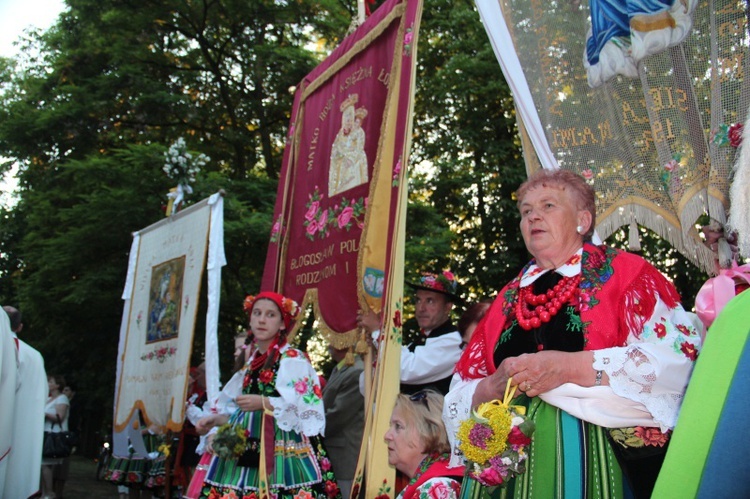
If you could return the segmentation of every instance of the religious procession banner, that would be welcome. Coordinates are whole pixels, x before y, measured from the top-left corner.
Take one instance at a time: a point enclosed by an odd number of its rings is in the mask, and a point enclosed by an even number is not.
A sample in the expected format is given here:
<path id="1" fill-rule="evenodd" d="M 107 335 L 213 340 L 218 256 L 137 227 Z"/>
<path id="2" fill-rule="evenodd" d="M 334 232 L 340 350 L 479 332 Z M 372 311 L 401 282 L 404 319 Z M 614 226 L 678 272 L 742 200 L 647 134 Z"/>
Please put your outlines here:
<path id="1" fill-rule="evenodd" d="M 597 231 L 604 239 L 621 226 L 630 224 L 631 247 L 638 249 L 638 225 L 647 227 L 668 241 L 694 263 L 713 274 L 715 255 L 701 244 L 694 224 L 705 212 L 719 224 L 726 224 L 731 170 L 750 99 L 749 83 L 744 77 L 748 51 L 745 3 L 732 0 L 652 0 L 633 2 L 618 0 L 589 0 L 585 2 L 550 3 L 537 0 L 475 0 L 506 79 L 512 87 L 523 137 L 525 158 L 530 171 L 540 167 L 570 169 L 584 176 L 597 191 Z"/>
<path id="2" fill-rule="evenodd" d="M 127 279 L 123 298 L 125 302 L 121 327 L 115 400 L 115 432 L 122 432 L 128 425 L 135 410 L 139 409 L 146 424 L 155 424 L 166 430 L 180 431 L 183 423 L 189 369 L 203 270 L 209 268 L 208 311 L 206 321 L 206 342 L 207 388 L 218 395 L 218 343 L 216 339 L 220 269 L 225 263 L 223 248 L 223 197 L 216 194 L 134 234 Z"/>
<path id="3" fill-rule="evenodd" d="M 337 348 L 352 347 L 359 338 L 356 322 L 357 310 L 369 308 L 383 315 L 383 327 L 373 388 L 368 390 L 367 407 L 375 407 L 367 417 L 361 455 L 355 475 L 352 498 L 365 486 L 367 497 L 394 497 L 395 471 L 388 464 L 384 436 L 399 387 L 406 196 L 406 168 L 410 144 L 417 38 L 422 6 L 421 0 L 389 0 L 382 5 L 299 85 L 296 92 L 275 209 L 275 217 L 263 279 L 263 289 L 274 289 L 314 309 L 319 331 Z"/>
<path id="4" fill-rule="evenodd" d="M 275 289 L 303 304 L 313 304 L 323 332 L 338 347 L 356 343 L 356 312 L 367 305 L 380 312 L 387 279 L 389 257 L 399 193 L 405 186 L 400 173 L 407 160 L 413 87 L 413 70 L 420 1 L 392 0 L 382 5 L 322 63 L 301 82 L 296 92 L 275 209 L 275 218 L 263 280 L 263 289 Z"/>

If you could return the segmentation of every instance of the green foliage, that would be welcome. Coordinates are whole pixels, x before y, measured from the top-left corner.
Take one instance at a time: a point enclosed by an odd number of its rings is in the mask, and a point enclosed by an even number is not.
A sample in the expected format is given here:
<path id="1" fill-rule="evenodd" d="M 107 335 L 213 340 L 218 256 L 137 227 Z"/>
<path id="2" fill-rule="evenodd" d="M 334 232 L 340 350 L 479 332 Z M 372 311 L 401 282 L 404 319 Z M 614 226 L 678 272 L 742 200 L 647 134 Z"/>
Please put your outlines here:
<path id="1" fill-rule="evenodd" d="M 414 250 L 407 252 L 409 262 L 422 271 L 432 265 L 449 266 L 464 285 L 464 295 L 470 299 L 493 294 L 515 273 L 527 258 L 518 227 L 519 219 L 512 194 L 526 176 L 520 152 L 511 95 L 472 2 L 439 0 L 425 9 L 420 37 L 415 114 L 415 130 L 412 163 L 419 164 L 424 173 L 412 177 L 413 196 L 422 200 L 425 207 L 430 206 L 451 232 L 450 251 L 439 248 L 440 260 Z M 410 216 L 410 222 L 419 217 Z"/>
<path id="2" fill-rule="evenodd" d="M 28 50 L 16 60 L 0 59 L 0 156 L 12 159 L 0 166 L 2 173 L 13 163 L 19 165 L 19 200 L 12 208 L 0 206 L 0 303 L 18 305 L 25 317 L 24 339 L 43 352 L 48 370 L 69 375 L 77 384 L 91 422 L 110 420 L 124 284 L 132 233 L 161 219 L 167 191 L 175 185 L 163 172 L 165 149 L 181 136 L 191 152 L 207 154 L 212 160 L 198 173 L 190 203 L 222 190 L 225 204 L 224 234 L 227 263 L 222 272 L 219 342 L 223 373 L 230 373 L 234 335 L 248 326 L 241 304 L 245 294 L 258 291 L 263 271 L 294 87 L 344 35 L 356 6 L 332 0 L 269 1 L 265 0 L 141 0 L 67 0 L 68 9 L 47 33 L 30 32 L 23 44 Z M 513 102 L 472 1 L 435 0 L 425 7 L 419 42 L 413 145 L 409 176 L 410 197 L 407 218 L 406 281 L 413 281 L 420 272 L 451 268 L 464 286 L 462 294 L 470 300 L 492 295 L 516 274 L 529 257 L 521 240 L 514 191 L 526 176 L 516 129 Z M 644 236 L 645 253 L 686 289 L 702 279 L 664 243 Z M 311 321 L 297 337 L 300 346 L 321 349 Z M 205 323 L 197 322 L 193 363 L 198 363 L 203 347 Z M 411 317 L 407 301 L 404 317 Z"/>

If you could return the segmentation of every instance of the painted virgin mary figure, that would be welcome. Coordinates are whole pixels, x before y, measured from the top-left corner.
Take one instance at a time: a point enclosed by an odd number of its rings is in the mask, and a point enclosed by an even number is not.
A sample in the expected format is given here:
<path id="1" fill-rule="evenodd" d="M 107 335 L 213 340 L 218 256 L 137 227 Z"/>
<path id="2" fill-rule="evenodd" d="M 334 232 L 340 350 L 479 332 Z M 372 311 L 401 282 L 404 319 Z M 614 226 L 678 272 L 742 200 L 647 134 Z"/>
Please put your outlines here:
<path id="1" fill-rule="evenodd" d="M 362 119 L 368 114 L 366 108 L 355 108 L 358 98 L 358 94 L 351 94 L 340 106 L 342 114 L 342 125 L 334 140 L 331 151 L 328 192 L 329 197 L 368 182 L 368 166 L 366 154 L 364 149 L 365 143 L 365 133 L 361 126 Z"/>
<path id="2" fill-rule="evenodd" d="M 590 87 L 594 88 L 604 83 L 617 74 L 629 77 L 638 77 L 637 65 L 640 60 L 682 42 L 689 33 L 692 26 L 692 14 L 697 0 L 590 0 L 591 28 L 587 36 L 584 60 Z"/>

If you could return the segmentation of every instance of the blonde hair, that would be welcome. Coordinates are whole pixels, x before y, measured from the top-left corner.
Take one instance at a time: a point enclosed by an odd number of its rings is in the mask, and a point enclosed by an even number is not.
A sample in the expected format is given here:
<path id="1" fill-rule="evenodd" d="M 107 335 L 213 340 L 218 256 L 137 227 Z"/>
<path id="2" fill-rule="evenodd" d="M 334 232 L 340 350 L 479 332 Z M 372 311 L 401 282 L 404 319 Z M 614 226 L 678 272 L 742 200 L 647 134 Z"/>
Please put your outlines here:
<path id="1" fill-rule="evenodd" d="M 435 391 L 427 389 L 411 395 L 398 394 L 394 409 L 399 408 L 406 424 L 413 425 L 418 441 L 423 447 L 422 452 L 428 454 L 449 452 L 450 446 L 446 430 L 442 418 L 442 414 L 444 399 L 442 395 Z"/>

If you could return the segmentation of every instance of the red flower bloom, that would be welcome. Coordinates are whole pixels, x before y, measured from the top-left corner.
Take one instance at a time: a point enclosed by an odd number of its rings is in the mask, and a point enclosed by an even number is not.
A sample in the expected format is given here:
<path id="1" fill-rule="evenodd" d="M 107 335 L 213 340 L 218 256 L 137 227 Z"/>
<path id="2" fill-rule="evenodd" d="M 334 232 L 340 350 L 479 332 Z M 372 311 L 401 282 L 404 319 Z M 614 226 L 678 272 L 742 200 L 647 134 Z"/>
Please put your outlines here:
<path id="1" fill-rule="evenodd" d="M 221 499 L 221 495 L 216 489 L 212 487 L 208 495 L 208 499 Z"/>
<path id="2" fill-rule="evenodd" d="M 591 267 L 596 268 L 601 266 L 604 262 L 604 254 L 600 249 L 595 251 L 591 251 L 588 255 L 587 264 Z"/>
<path id="3" fill-rule="evenodd" d="M 678 330 L 686 336 L 691 336 L 693 333 L 688 327 L 682 324 L 679 324 L 676 326 Z"/>
<path id="4" fill-rule="evenodd" d="M 324 457 L 320 459 L 320 465 L 322 470 L 328 472 L 331 468 L 331 464 L 329 459 Z"/>
<path id="5" fill-rule="evenodd" d="M 400 310 L 396 310 L 393 319 L 394 327 L 399 328 L 403 325 L 402 324 L 401 314 Z"/>
<path id="6" fill-rule="evenodd" d="M 339 493 L 339 489 L 338 485 L 334 482 L 330 480 L 328 480 L 325 484 L 325 491 L 328 497 L 331 498 L 336 497 Z"/>
<path id="7" fill-rule="evenodd" d="M 273 379 L 274 378 L 274 374 L 272 370 L 268 369 L 265 369 L 260 372 L 259 377 L 260 382 L 266 384 L 270 383 Z"/>
<path id="8" fill-rule="evenodd" d="M 635 434 L 644 441 L 645 445 L 650 446 L 657 446 L 662 447 L 668 442 L 668 433 L 662 433 L 658 428 L 652 427 L 639 427 L 641 426 L 635 428 Z"/>
<path id="9" fill-rule="evenodd" d="M 286 355 L 289 357 L 298 357 L 298 351 L 294 349 L 289 349 L 288 351 L 287 349 Z"/>
<path id="10" fill-rule="evenodd" d="M 258 499 L 258 495 L 254 492 L 249 493 L 251 494 L 247 494 L 243 496 L 243 499 Z"/>
<path id="11" fill-rule="evenodd" d="M 655 325 L 654 329 L 658 338 L 664 338 L 666 335 L 666 328 L 664 324 L 663 323 L 659 323 Z"/>
<path id="12" fill-rule="evenodd" d="M 322 393 L 321 389 L 319 385 L 314 385 L 313 388 L 313 392 L 318 398 L 322 398 Z"/>
<path id="13" fill-rule="evenodd" d="M 731 146 L 736 148 L 740 146 L 742 142 L 742 136 L 744 127 L 742 123 L 735 123 L 729 127 L 728 133 L 729 141 Z"/>
<path id="14" fill-rule="evenodd" d="M 532 439 L 527 436 L 515 425 L 511 430 L 508 436 L 508 443 L 514 446 L 525 446 L 530 445 Z"/>
<path id="15" fill-rule="evenodd" d="M 681 343 L 681 350 L 685 355 L 688 358 L 693 361 L 697 360 L 698 353 L 696 347 L 692 343 L 686 342 Z"/>

